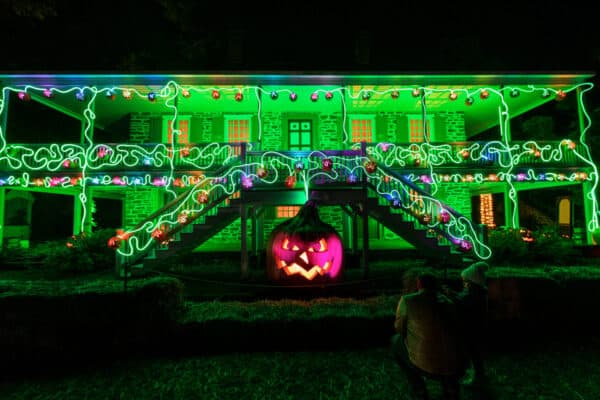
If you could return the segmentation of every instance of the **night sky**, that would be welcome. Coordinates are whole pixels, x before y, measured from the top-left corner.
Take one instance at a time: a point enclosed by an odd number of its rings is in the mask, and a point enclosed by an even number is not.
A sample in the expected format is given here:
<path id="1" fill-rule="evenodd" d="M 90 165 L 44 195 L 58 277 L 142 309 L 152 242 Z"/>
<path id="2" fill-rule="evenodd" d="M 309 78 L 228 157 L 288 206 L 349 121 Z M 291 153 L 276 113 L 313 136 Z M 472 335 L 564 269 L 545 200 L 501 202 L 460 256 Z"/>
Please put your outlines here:
<path id="1" fill-rule="evenodd" d="M 479 73 L 484 72 L 598 71 L 600 63 L 600 41 L 595 33 L 594 11 L 571 2 L 521 2 L 518 7 L 506 2 L 481 2 L 475 8 L 448 2 L 441 5 L 436 2 L 369 2 L 357 7 L 323 5 L 329 2 L 283 2 L 276 6 L 267 7 L 253 3 L 151 0 L 140 2 L 107 0 L 102 2 L 21 0 L 0 0 L 0 26 L 3 42 L 0 70 L 36 72 L 144 72 L 151 71 L 192 72 L 263 71 L 319 72 L 324 71 L 453 72 Z"/>

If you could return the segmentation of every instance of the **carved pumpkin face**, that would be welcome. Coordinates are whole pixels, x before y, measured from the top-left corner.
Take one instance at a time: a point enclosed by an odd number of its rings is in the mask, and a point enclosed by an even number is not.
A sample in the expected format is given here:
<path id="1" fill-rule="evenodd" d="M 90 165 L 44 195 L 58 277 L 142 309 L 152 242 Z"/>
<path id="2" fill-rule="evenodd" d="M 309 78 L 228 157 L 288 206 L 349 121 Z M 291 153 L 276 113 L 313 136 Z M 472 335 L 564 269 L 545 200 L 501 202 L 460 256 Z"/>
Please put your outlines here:
<path id="1" fill-rule="evenodd" d="M 272 281 L 291 283 L 321 282 L 336 280 L 341 274 L 342 267 L 343 247 L 340 237 L 332 226 L 321 221 L 318 215 L 317 209 L 313 202 L 309 201 L 302 208 L 296 217 L 290 219 L 274 228 L 267 247 L 267 274 Z"/>

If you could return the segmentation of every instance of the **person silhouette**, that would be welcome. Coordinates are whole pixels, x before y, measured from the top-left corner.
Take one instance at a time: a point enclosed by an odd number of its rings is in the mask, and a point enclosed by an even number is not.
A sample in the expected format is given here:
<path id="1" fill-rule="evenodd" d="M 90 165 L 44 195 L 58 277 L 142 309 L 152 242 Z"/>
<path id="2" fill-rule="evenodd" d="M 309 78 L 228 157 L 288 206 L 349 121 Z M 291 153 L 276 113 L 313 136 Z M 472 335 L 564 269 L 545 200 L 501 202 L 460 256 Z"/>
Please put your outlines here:
<path id="1" fill-rule="evenodd" d="M 439 283 L 436 277 L 430 272 L 420 272 L 416 279 L 416 292 L 402 295 L 398 303 L 394 326 L 396 333 L 392 338 L 392 354 L 407 378 L 412 397 L 416 399 L 427 399 L 428 395 L 425 383 L 425 377 L 441 382 L 444 398 L 448 400 L 454 400 L 459 398 L 460 391 L 459 380 L 465 371 L 465 354 L 459 331 L 459 323 L 457 311 L 454 302 L 441 292 Z"/>

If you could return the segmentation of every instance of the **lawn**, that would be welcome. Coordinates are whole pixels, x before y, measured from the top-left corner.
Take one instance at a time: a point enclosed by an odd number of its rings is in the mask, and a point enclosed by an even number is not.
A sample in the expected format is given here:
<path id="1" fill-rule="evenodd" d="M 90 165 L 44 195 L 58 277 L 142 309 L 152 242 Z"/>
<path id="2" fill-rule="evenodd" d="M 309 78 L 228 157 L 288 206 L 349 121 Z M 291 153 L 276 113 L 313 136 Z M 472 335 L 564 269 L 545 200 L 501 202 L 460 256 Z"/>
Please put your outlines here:
<path id="1" fill-rule="evenodd" d="M 101 360 L 82 355 L 67 367 L 49 367 L 41 372 L 33 372 L 10 379 L 5 376 L 0 386 L 0 400 L 57 399 L 279 399 L 407 399 L 406 383 L 385 347 L 347 348 L 332 345 L 336 338 L 321 337 L 308 339 L 332 343 L 311 351 L 281 351 L 259 352 L 251 350 L 234 353 L 223 351 L 204 355 L 196 353 L 178 358 L 157 356 L 159 352 L 149 349 L 153 357 L 125 356 L 119 360 Z M 296 292 L 290 288 L 280 288 L 266 281 L 263 269 L 251 268 L 248 280 L 239 280 L 239 264 L 216 256 L 203 259 L 203 264 L 167 265 L 152 274 L 180 278 L 189 297 L 184 323 L 214 319 L 232 319 L 238 321 L 277 320 L 283 323 L 288 319 L 307 320 L 338 315 L 376 317 L 379 312 L 384 319 L 391 315 L 402 290 L 402 275 L 408 268 L 427 267 L 420 259 L 375 260 L 371 263 L 368 278 L 364 279 L 362 268 L 349 268 L 336 293 L 344 296 L 337 297 L 322 291 Z M 600 398 L 600 338 L 591 334 L 568 337 L 538 329 L 534 335 L 509 332 L 510 342 L 497 333 L 490 336 L 488 362 L 489 386 L 478 391 L 465 387 L 463 399 L 562 399 L 575 400 Z M 59 274 L 34 268 L 0 270 L 0 291 L 5 295 L 15 291 L 62 294 L 77 292 L 119 290 L 123 284 L 110 271 L 80 274 Z M 493 267 L 488 277 L 546 278 L 559 283 L 571 280 L 600 280 L 600 267 L 594 259 L 588 263 L 569 266 L 524 266 L 506 265 Z M 437 272 L 451 280 L 458 279 L 460 269 Z M 436 382 L 427 382 L 433 399 L 439 398 L 440 390 Z M 204 302 L 193 301 L 193 297 L 202 295 Z M 137 283 L 134 279 L 130 284 L 133 289 Z M 216 347 L 224 350 L 226 343 Z"/>
<path id="2" fill-rule="evenodd" d="M 167 358 L 137 359 L 79 365 L 72 365 L 70 369 L 49 371 L 41 376 L 32 376 L 0 385 L 0 398 L 5 400 L 136 399 L 144 400 L 159 399 L 341 399 L 408 399 L 406 383 L 386 348 L 311 352 L 298 352 L 240 353 L 188 358 Z M 548 338 L 513 346 L 507 343 L 497 346 L 491 344 L 487 362 L 490 386 L 480 390 L 462 387 L 463 399 L 509 400 L 524 399 L 586 400 L 597 399 L 600 394 L 600 338 L 582 337 L 575 340 Z M 427 384 L 433 399 L 440 397 L 439 384 L 430 380 Z"/>

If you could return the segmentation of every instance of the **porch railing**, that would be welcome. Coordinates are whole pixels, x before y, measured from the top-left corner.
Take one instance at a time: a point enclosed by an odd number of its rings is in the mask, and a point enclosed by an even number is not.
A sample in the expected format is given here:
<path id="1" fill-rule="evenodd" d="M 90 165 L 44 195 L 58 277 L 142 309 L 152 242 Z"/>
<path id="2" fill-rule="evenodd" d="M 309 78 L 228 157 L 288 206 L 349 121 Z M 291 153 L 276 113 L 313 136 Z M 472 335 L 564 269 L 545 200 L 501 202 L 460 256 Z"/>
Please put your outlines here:
<path id="1" fill-rule="evenodd" d="M 0 153 L 0 172 L 79 173 L 85 168 L 88 173 L 116 171 L 132 171 L 148 172 L 170 170 L 214 170 L 241 155 L 242 143 L 203 143 L 183 144 L 147 143 L 143 144 L 123 143 L 99 143 L 91 146 L 78 144 L 8 144 Z M 560 168 L 587 167 L 587 150 L 583 144 L 568 140 L 555 141 L 513 141 L 507 145 L 500 141 L 419 143 L 366 143 L 366 153 L 380 164 L 393 169 L 455 168 L 478 169 L 505 169 L 512 166 L 534 168 L 539 166 Z M 283 155 L 282 160 L 289 156 L 289 160 L 300 158 L 312 153 L 323 157 L 350 154 L 354 151 L 360 151 L 360 143 L 355 144 L 351 150 L 294 152 L 290 151 L 271 152 L 267 151 L 257 152 L 253 150 L 251 142 L 247 146 L 250 163 L 273 154 Z M 319 166 L 307 163 L 307 168 Z"/>

